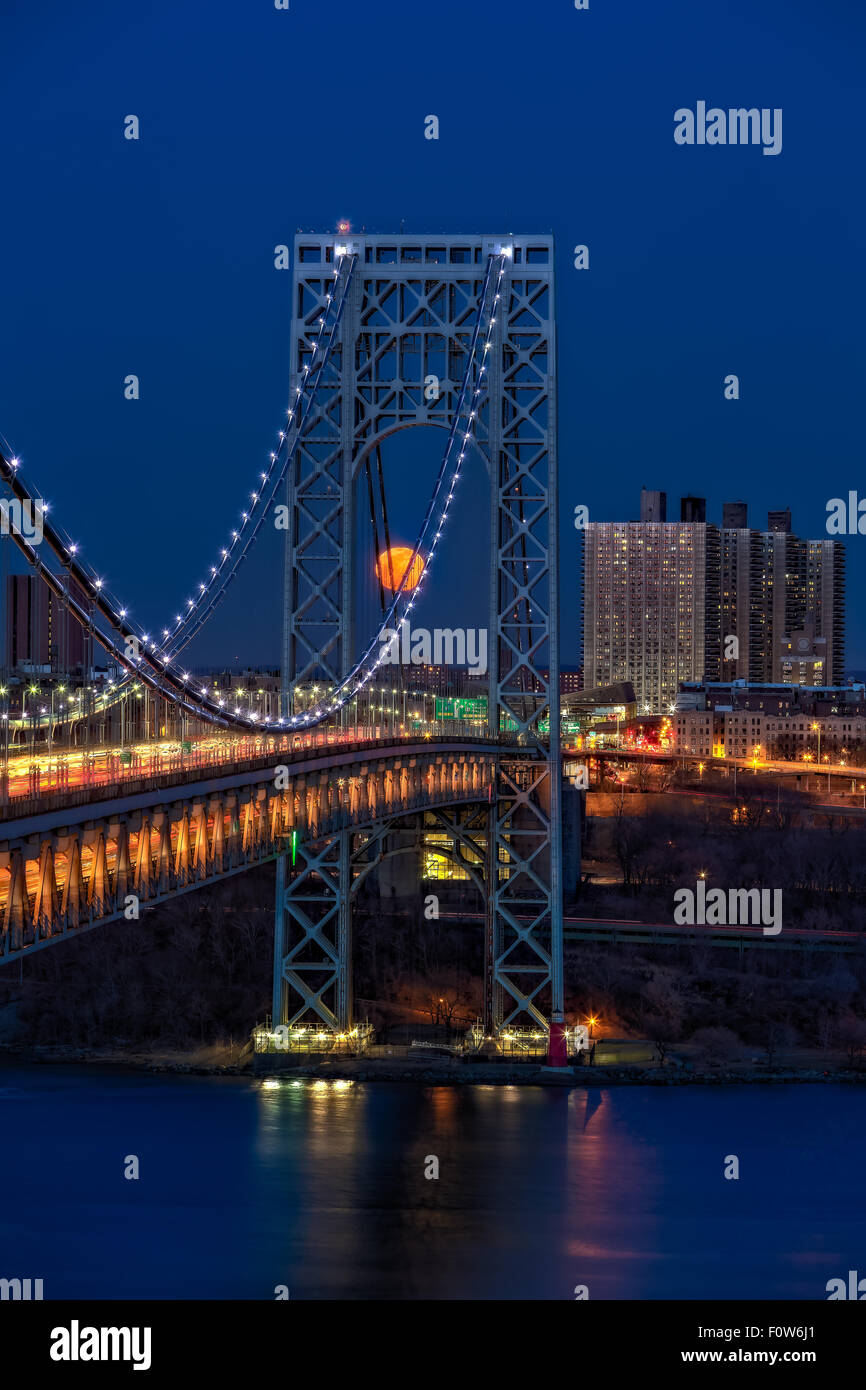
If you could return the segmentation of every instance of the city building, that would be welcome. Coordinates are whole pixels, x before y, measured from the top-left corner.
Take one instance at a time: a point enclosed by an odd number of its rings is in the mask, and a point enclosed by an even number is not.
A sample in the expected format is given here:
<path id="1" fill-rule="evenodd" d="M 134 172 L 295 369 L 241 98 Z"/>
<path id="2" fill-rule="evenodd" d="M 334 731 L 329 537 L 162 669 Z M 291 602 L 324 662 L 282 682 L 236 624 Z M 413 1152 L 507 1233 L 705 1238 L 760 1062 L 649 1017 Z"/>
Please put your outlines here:
<path id="1" fill-rule="evenodd" d="M 262 720 L 278 720 L 280 716 L 281 675 L 275 668 L 266 669 L 245 668 L 241 670 L 196 671 L 195 675 L 201 682 L 200 688 L 206 688 L 215 699 L 224 701 L 227 709 L 238 710 Z M 315 703 L 311 688 L 310 703 Z"/>
<path id="2" fill-rule="evenodd" d="M 583 672 L 581 667 L 574 669 L 560 668 L 560 694 L 563 696 L 583 690 Z"/>
<path id="3" fill-rule="evenodd" d="M 6 616 L 3 661 L 6 672 L 14 674 L 47 675 L 84 674 L 86 639 L 84 629 L 37 574 L 11 574 L 6 577 Z M 73 598 L 83 605 L 85 601 L 84 593 L 73 584 L 70 591 Z"/>
<path id="4" fill-rule="evenodd" d="M 637 708 L 634 688 L 630 682 L 619 682 L 608 686 L 584 689 L 570 693 L 562 702 L 563 717 L 593 720 L 615 720 L 618 715 L 622 721 L 632 720 L 637 713 Z"/>
<path id="5" fill-rule="evenodd" d="M 724 529 L 745 529 L 748 525 L 747 517 L 748 513 L 747 503 L 741 501 L 723 503 L 723 520 L 722 524 Z"/>
<path id="6" fill-rule="evenodd" d="M 642 488 L 640 500 L 640 522 L 666 522 L 666 510 L 667 496 L 665 492 L 657 491 L 652 491 Z"/>
<path id="7" fill-rule="evenodd" d="M 401 679 L 403 686 L 432 694 L 454 697 L 477 698 L 488 693 L 488 673 L 477 673 L 467 668 L 444 664 L 406 664 L 401 668 L 394 666 L 395 686 Z"/>
<path id="8" fill-rule="evenodd" d="M 564 695 L 583 690 L 583 672 L 581 667 L 572 668 L 568 667 L 564 668 L 560 667 L 559 686 L 560 694 Z M 545 680 L 549 681 L 549 670 L 542 670 L 538 673 Z"/>
<path id="9" fill-rule="evenodd" d="M 675 751 L 703 758 L 726 757 L 790 760 L 807 762 L 857 760 L 857 749 L 866 743 L 866 687 L 859 685 L 809 688 L 784 684 L 750 684 L 739 682 L 684 683 L 677 698 L 672 724 Z"/>
<path id="10" fill-rule="evenodd" d="M 583 658 L 584 680 L 587 689 L 627 681 L 633 684 L 639 713 L 668 714 L 680 682 L 701 676 L 718 662 L 719 639 L 717 542 L 704 523 L 647 522 L 590 522 L 584 532 L 583 567 L 584 638 Z"/>
<path id="11" fill-rule="evenodd" d="M 722 528 L 719 534 L 721 623 L 722 642 L 718 672 L 708 667 L 704 674 L 707 678 L 746 679 L 753 683 L 781 682 L 814 686 L 838 684 L 845 676 L 845 545 L 836 539 L 805 540 L 782 528 L 760 532 L 739 528 Z"/>
<path id="12" fill-rule="evenodd" d="M 706 523 L 706 499 L 697 497 L 688 496 L 681 498 L 681 510 L 680 519 L 681 523 Z"/>
<path id="13" fill-rule="evenodd" d="M 615 746 L 626 729 L 636 719 L 637 709 L 633 686 L 628 682 L 620 682 L 613 685 L 571 692 L 562 698 L 561 721 L 563 735 L 577 746 L 602 746 L 607 743 Z"/>
<path id="14" fill-rule="evenodd" d="M 826 637 L 816 635 L 814 620 L 808 620 L 802 628 L 782 637 L 780 654 L 781 678 L 787 684 L 806 687 L 821 686 L 825 672 L 829 669 Z"/>
<path id="15" fill-rule="evenodd" d="M 789 510 L 769 513 L 770 528 L 764 533 L 748 529 L 746 503 L 724 504 L 725 520 L 744 524 L 718 526 L 706 522 L 704 498 L 681 498 L 681 522 L 591 522 L 584 531 L 583 568 L 584 632 L 584 676 L 587 687 L 628 680 L 634 683 L 639 714 L 668 714 L 681 681 L 745 679 L 751 682 L 819 686 L 838 684 L 845 676 L 845 551 L 839 539 L 804 540 L 791 533 Z M 665 496 L 641 490 L 641 512 L 646 518 L 660 510 L 652 499 Z"/>

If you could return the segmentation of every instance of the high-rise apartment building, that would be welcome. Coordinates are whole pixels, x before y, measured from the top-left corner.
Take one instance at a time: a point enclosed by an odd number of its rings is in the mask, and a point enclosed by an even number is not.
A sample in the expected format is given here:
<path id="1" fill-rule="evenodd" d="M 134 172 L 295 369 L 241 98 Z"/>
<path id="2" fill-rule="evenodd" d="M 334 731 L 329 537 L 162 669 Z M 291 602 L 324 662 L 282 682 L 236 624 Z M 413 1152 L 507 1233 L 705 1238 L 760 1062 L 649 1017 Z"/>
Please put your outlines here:
<path id="1" fill-rule="evenodd" d="M 826 664 L 822 684 L 841 684 L 845 679 L 845 552 L 843 543 L 836 539 L 825 538 L 805 542 L 805 598 L 804 607 L 807 618 L 813 619 L 816 634 L 826 642 Z M 820 684 L 815 681 L 798 680 L 802 684 Z"/>
<path id="2" fill-rule="evenodd" d="M 6 575 L 6 619 L 4 665 L 8 671 L 65 674 L 83 671 L 85 662 L 85 635 L 82 628 L 39 575 Z M 86 602 L 83 592 L 73 583 L 70 591 L 79 604 Z"/>
<path id="3" fill-rule="evenodd" d="M 792 534 L 788 512 L 786 525 L 764 532 L 750 531 L 745 525 L 718 527 L 705 521 L 591 523 L 584 533 L 583 583 L 584 605 L 584 677 L 587 688 L 629 680 L 633 682 L 639 712 L 669 713 L 681 680 L 730 680 L 807 685 L 838 684 L 844 680 L 844 547 L 839 540 L 806 541 Z M 680 514 L 695 517 L 703 514 L 703 498 L 684 498 Z M 726 504 L 727 519 L 746 521 L 745 503 Z"/>
<path id="4" fill-rule="evenodd" d="M 717 652 L 718 623 L 707 633 L 707 593 L 716 590 L 714 574 L 719 569 L 713 553 L 708 561 L 706 524 L 643 522 L 612 523 L 590 523 L 584 532 L 584 684 L 588 689 L 627 680 L 633 682 L 638 712 L 668 713 L 680 681 L 695 678 L 685 673 L 707 669 L 707 645 Z"/>
<path id="5" fill-rule="evenodd" d="M 758 532 L 721 528 L 722 659 L 719 680 L 742 678 L 752 682 L 809 685 L 837 685 L 845 679 L 845 556 L 843 543 L 834 539 L 811 541 L 795 536 L 789 529 Z"/>

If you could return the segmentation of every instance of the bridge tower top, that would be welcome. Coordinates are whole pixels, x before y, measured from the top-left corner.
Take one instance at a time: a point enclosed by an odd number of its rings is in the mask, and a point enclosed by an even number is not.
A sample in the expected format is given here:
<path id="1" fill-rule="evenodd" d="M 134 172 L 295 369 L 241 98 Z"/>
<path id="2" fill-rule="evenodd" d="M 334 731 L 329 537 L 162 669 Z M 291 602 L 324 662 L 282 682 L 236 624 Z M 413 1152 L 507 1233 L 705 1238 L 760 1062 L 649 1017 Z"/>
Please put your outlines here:
<path id="1" fill-rule="evenodd" d="M 346 230 L 295 234 L 290 397 L 300 392 L 311 358 L 310 345 L 343 257 L 355 259 L 338 335 L 289 474 L 283 669 L 288 714 L 294 687 L 314 681 L 336 686 L 353 665 L 354 630 L 354 567 L 356 479 L 363 460 L 388 434 L 420 424 L 452 428 L 466 371 L 474 388 L 481 379 L 485 391 L 472 427 L 472 445 L 482 453 L 491 482 L 490 559 L 491 725 L 536 735 L 538 719 L 558 697 L 554 267 L 554 240 L 549 233 L 375 234 Z M 490 355 L 471 362 L 473 332 L 480 319 L 486 272 L 492 261 L 504 272 L 489 331 Z"/>
<path id="2" fill-rule="evenodd" d="M 294 241 L 294 263 L 296 280 L 316 266 L 332 266 L 342 253 L 357 254 L 361 269 L 377 272 L 377 267 L 388 267 L 395 278 L 416 272 L 421 266 L 458 275 L 472 265 L 482 267 L 488 256 L 506 252 L 513 265 L 538 271 L 553 264 L 553 237 L 549 234 L 478 233 L 472 234 L 379 234 L 347 230 L 322 233 L 296 233 Z"/>

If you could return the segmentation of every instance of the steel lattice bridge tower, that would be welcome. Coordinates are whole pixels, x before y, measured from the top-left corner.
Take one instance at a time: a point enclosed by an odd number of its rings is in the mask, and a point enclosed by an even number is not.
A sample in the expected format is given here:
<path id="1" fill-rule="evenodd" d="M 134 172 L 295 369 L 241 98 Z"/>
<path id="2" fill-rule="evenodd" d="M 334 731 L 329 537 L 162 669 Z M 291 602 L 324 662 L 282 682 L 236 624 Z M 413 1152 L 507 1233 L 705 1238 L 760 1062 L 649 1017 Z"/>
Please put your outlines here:
<path id="1" fill-rule="evenodd" d="M 287 716 L 295 709 L 295 688 L 315 678 L 339 690 L 359 667 L 353 652 L 356 479 L 365 459 L 388 435 L 415 426 L 440 426 L 461 450 L 480 450 L 490 479 L 488 737 L 498 745 L 493 781 L 481 806 L 438 818 L 454 834 L 458 857 L 483 894 L 485 905 L 485 1028 L 496 1033 L 507 1026 L 559 1024 L 563 1018 L 561 788 L 560 755 L 555 352 L 553 238 L 542 236 L 346 236 L 297 235 L 295 243 L 292 349 L 293 391 L 299 394 L 310 368 L 310 334 L 328 310 L 339 266 L 352 262 L 338 336 L 289 471 L 283 672 Z M 278 859 L 273 1020 L 292 1025 L 315 1015 L 336 1031 L 352 1026 L 352 895 L 370 860 L 352 830 L 299 847 L 300 864 Z M 375 853 L 387 854 L 400 826 L 384 818 L 377 823 Z M 552 1053 L 562 1030 L 551 1028 Z M 432 536 L 443 523 L 434 512 Z M 482 843 L 484 874 L 476 867 Z"/>
<path id="2" fill-rule="evenodd" d="M 273 998 L 273 1024 L 316 1024 L 338 1034 L 352 1028 L 352 902 L 369 871 L 384 860 L 421 844 L 425 827 L 443 827 L 484 902 L 485 1030 L 550 1027 L 550 1061 L 564 1063 L 556 444 L 556 357 L 552 238 L 541 236 L 359 236 L 346 233 L 295 238 L 290 406 L 266 468 L 212 564 L 165 627 L 143 630 L 52 514 L 28 529 L 41 495 L 8 452 L 0 448 L 0 487 L 9 536 L 52 598 L 126 674 L 96 701 L 103 730 L 120 717 L 120 750 L 53 757 L 10 781 L 8 711 L 0 786 L 0 962 L 34 951 L 126 915 L 130 899 L 150 906 L 274 859 L 277 865 Z M 357 634 L 353 587 L 358 472 L 388 434 L 423 424 L 442 428 L 443 458 L 413 552 L 425 562 L 415 591 L 399 585 L 381 628 L 401 631 L 423 584 L 436 575 L 436 550 L 459 498 L 460 471 L 470 452 L 484 460 L 490 487 L 488 662 L 489 698 L 486 737 L 349 734 L 347 711 L 384 661 L 380 632 Z M 230 707 L 184 669 L 182 651 L 211 619 L 255 539 L 282 511 L 286 524 L 282 711 L 277 719 Z M 147 754 L 124 752 L 123 709 L 131 694 L 151 702 Z M 64 724 L 90 730 L 91 708 L 60 716 L 43 711 L 29 726 L 51 741 Z M 317 708 L 302 708 L 296 693 L 316 678 L 326 691 Z M 173 751 L 162 746 L 156 710 L 181 738 Z"/>

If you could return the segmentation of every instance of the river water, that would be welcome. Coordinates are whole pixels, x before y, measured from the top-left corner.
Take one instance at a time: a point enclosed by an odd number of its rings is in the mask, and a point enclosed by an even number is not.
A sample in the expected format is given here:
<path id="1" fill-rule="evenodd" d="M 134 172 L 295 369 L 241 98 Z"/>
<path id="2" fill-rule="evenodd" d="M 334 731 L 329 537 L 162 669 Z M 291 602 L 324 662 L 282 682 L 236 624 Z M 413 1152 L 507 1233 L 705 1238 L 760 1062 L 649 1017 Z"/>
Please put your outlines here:
<path id="1" fill-rule="evenodd" d="M 279 1285 L 293 1298 L 573 1299 L 576 1285 L 586 1285 L 591 1298 L 826 1298 L 826 1280 L 866 1266 L 866 1130 L 862 1089 L 835 1085 L 573 1089 L 514 1086 L 434 1086 L 128 1074 L 106 1069 L 2 1066 L 0 1076 L 0 1277 L 43 1278 L 45 1298 L 273 1298 Z M 739 1180 L 723 1178 L 727 1155 L 739 1157 Z M 138 1180 L 123 1177 L 131 1155 L 138 1158 Z"/>

